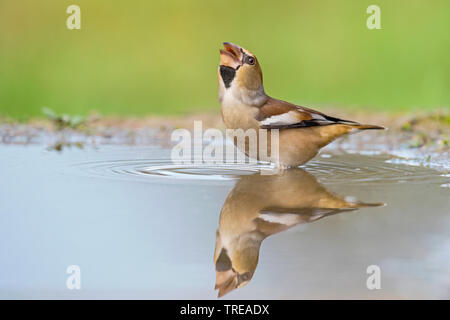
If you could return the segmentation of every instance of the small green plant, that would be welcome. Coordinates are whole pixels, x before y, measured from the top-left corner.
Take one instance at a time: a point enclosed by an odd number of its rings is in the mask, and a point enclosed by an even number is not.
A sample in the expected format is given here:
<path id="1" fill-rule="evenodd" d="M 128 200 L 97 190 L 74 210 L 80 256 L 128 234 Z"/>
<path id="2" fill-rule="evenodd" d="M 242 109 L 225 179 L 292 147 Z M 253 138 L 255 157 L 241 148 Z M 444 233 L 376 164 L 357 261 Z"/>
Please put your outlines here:
<path id="1" fill-rule="evenodd" d="M 81 142 L 71 142 L 59 141 L 54 144 L 48 147 L 49 152 L 50 151 L 54 150 L 55 151 L 62 152 L 64 148 L 68 148 L 77 147 L 78 149 L 82 149 L 84 148 L 84 144 Z"/>
<path id="2" fill-rule="evenodd" d="M 53 110 L 47 107 L 43 107 L 42 109 L 42 113 L 51 121 L 55 124 L 58 130 L 60 130 L 66 128 L 70 128 L 75 129 L 79 127 L 85 123 L 85 118 L 79 115 L 75 115 L 73 116 L 66 114 L 59 114 L 61 115 L 56 114 Z"/>
<path id="3" fill-rule="evenodd" d="M 411 122 L 407 122 L 405 123 L 401 126 L 401 130 L 404 131 L 412 131 L 412 126 Z"/>

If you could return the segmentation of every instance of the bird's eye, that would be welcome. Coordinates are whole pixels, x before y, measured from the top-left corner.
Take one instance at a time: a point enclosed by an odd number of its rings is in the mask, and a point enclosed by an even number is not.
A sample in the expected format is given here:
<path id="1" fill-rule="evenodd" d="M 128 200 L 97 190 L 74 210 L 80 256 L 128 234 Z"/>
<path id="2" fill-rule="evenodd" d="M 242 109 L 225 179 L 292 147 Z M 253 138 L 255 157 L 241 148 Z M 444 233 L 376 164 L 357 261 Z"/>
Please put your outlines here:
<path id="1" fill-rule="evenodd" d="M 238 277 L 238 281 L 241 283 L 249 280 L 250 278 L 250 274 L 251 273 L 247 272 L 243 274 L 239 274 Z"/>
<path id="2" fill-rule="evenodd" d="M 254 60 L 256 59 L 250 56 L 246 56 L 245 62 L 250 65 L 254 65 L 256 61 Z"/>

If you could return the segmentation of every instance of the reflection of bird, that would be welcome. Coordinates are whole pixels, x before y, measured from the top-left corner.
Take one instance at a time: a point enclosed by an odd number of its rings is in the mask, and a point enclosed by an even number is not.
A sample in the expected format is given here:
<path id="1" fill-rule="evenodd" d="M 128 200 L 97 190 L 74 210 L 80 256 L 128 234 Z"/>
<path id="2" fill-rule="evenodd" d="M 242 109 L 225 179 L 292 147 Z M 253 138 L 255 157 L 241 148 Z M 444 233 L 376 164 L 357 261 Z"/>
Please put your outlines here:
<path id="1" fill-rule="evenodd" d="M 222 106 L 222 116 L 227 128 L 232 129 L 279 129 L 279 158 L 266 156 L 266 152 L 258 152 L 258 159 L 266 161 L 276 162 L 280 167 L 297 166 L 305 163 L 314 157 L 320 149 L 337 138 L 354 130 L 377 129 L 385 129 L 379 126 L 362 124 L 329 116 L 317 111 L 272 98 L 266 95 L 263 88 L 262 73 L 259 63 L 255 56 L 245 49 L 231 43 L 224 42 L 224 50 L 220 49 L 220 64 L 218 73 L 219 83 L 219 100 Z M 267 151 L 270 155 L 270 141 L 269 139 Z M 248 154 L 249 149 L 246 145 L 244 150 Z"/>
<path id="2" fill-rule="evenodd" d="M 298 224 L 312 222 L 329 215 L 362 207 L 382 205 L 378 203 L 369 203 L 349 202 L 338 196 L 329 192 L 317 182 L 314 176 L 299 168 L 295 168 L 278 175 L 254 175 L 241 177 L 227 198 L 221 210 L 218 229 L 216 233 L 216 241 L 214 257 L 216 272 L 216 283 L 215 288 L 219 290 L 218 295 L 220 297 L 234 289 L 244 286 L 251 280 L 257 265 L 260 246 L 263 240 L 270 235 L 283 231 Z"/>

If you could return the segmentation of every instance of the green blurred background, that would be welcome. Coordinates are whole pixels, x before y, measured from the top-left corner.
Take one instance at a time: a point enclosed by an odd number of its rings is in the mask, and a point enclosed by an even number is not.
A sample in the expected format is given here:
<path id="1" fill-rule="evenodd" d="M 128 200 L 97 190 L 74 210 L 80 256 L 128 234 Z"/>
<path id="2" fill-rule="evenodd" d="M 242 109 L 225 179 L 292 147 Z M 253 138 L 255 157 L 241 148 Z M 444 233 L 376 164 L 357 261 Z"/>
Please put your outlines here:
<path id="1" fill-rule="evenodd" d="M 330 106 L 342 108 L 358 108 L 362 110 L 406 110 L 450 108 L 450 0 L 388 0 L 252 1 L 178 0 L 174 1 L 30 0 L 0 0 L 0 115 L 22 119 L 41 115 L 42 107 L 46 106 L 58 112 L 85 114 L 93 110 L 105 115 L 183 114 L 187 112 L 217 110 L 217 68 L 221 43 L 226 40 L 239 44 L 256 54 L 263 68 L 266 93 L 275 97 L 314 107 Z M 81 7 L 81 30 L 67 30 L 66 25 L 66 7 L 74 3 Z M 382 30 L 368 30 L 366 26 L 366 8 L 372 4 L 380 5 Z"/>

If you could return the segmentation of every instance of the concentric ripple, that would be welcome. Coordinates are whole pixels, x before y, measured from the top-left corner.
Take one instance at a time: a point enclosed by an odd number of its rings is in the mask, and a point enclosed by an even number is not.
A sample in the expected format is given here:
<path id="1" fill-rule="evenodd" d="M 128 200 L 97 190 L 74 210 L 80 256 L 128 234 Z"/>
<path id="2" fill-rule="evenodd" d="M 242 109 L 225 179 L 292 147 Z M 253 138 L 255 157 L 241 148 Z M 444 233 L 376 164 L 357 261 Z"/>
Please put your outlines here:
<path id="1" fill-rule="evenodd" d="M 438 172 L 431 169 L 420 166 L 412 166 L 391 162 L 392 157 L 387 155 L 363 156 L 365 155 L 341 155 L 330 158 L 322 159 L 308 163 L 304 168 L 324 182 L 335 183 L 369 183 L 376 182 L 417 183 L 438 182 L 442 180 Z"/>
<path id="2" fill-rule="evenodd" d="M 143 178 L 147 179 L 158 178 L 162 178 L 188 180 L 231 180 L 238 179 L 238 176 L 255 174 L 264 170 L 272 171 L 274 168 L 266 164 L 251 165 L 219 164 L 210 165 L 206 164 L 174 164 L 167 160 L 144 159 L 140 160 L 123 160 L 87 162 L 77 165 L 80 168 L 87 174 L 93 176 L 102 176 L 108 178 Z"/>
<path id="3" fill-rule="evenodd" d="M 163 179 L 167 181 L 181 180 L 186 181 L 194 180 L 199 181 L 226 181 L 238 179 L 239 176 L 255 174 L 262 172 L 266 174 L 274 173 L 274 167 L 266 163 L 254 165 L 217 164 L 213 165 L 201 164 L 197 165 L 193 164 L 180 165 L 174 164 L 166 159 L 141 159 L 137 160 L 120 160 L 87 162 L 76 165 L 87 175 L 107 178 L 131 180 L 139 179 L 145 181 L 155 181 Z M 306 164 L 303 168 L 318 178 L 321 182 L 329 184 L 352 183 L 361 183 L 365 184 L 372 183 L 428 183 L 432 182 L 441 183 L 448 183 L 448 179 L 431 169 L 427 168 L 387 162 L 392 157 L 385 155 L 368 156 L 344 154 L 345 155 L 335 155 L 325 158 L 318 158 Z"/>

